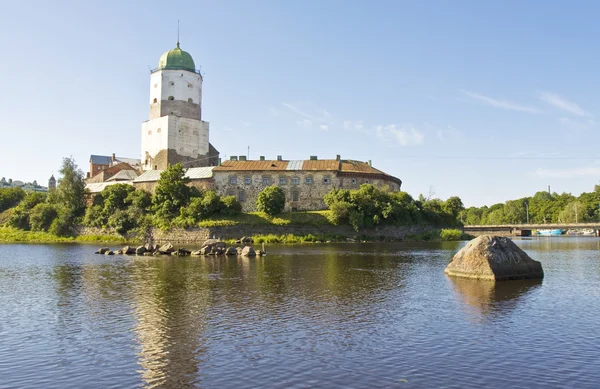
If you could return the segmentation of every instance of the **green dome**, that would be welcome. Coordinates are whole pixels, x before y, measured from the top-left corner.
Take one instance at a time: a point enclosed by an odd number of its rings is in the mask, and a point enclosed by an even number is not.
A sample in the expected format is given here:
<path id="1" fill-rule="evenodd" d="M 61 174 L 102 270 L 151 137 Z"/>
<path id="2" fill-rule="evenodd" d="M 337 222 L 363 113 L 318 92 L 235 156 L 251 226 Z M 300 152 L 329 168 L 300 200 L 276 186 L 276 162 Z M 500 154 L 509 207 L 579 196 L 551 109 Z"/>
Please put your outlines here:
<path id="1" fill-rule="evenodd" d="M 159 60 L 158 69 L 181 69 L 190 71 L 195 72 L 195 64 L 191 55 L 187 52 L 180 49 L 178 41 L 176 48 L 170 50 L 162 55 Z"/>

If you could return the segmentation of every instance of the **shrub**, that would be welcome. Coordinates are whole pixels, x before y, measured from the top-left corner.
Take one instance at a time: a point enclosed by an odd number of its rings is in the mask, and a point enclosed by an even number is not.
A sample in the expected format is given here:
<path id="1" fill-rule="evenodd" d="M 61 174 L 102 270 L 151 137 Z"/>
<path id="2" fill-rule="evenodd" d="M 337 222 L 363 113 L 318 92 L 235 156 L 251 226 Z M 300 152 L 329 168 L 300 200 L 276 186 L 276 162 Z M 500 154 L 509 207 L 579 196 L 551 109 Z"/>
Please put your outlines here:
<path id="1" fill-rule="evenodd" d="M 265 188 L 260 192 L 258 196 L 256 205 L 259 212 L 264 212 L 270 216 L 278 214 L 282 212 L 285 206 L 285 195 L 283 191 L 280 187 L 274 185 Z"/>
<path id="2" fill-rule="evenodd" d="M 442 229 L 440 233 L 440 238 L 445 241 L 452 241 L 461 240 L 463 234 L 461 230 L 455 229 Z"/>
<path id="3" fill-rule="evenodd" d="M 35 206 L 31 211 L 29 215 L 29 221 L 32 231 L 48 231 L 52 223 L 58 216 L 58 210 L 56 206 L 52 204 L 40 203 Z"/>
<path id="4" fill-rule="evenodd" d="M 22 189 L 18 188 L 5 188 L 0 190 L 0 213 L 10 208 L 17 206 L 20 201 L 25 197 L 25 193 Z"/>
<path id="5" fill-rule="evenodd" d="M 231 216 L 240 213 L 242 209 L 241 203 L 237 200 L 235 196 L 227 196 L 221 198 L 221 209 L 220 213 L 224 215 Z"/>
<path id="6" fill-rule="evenodd" d="M 67 208 L 60 208 L 58 212 L 58 216 L 54 219 L 49 228 L 48 232 L 56 236 L 62 237 L 71 236 L 73 235 L 76 218 L 72 212 L 72 210 Z"/>

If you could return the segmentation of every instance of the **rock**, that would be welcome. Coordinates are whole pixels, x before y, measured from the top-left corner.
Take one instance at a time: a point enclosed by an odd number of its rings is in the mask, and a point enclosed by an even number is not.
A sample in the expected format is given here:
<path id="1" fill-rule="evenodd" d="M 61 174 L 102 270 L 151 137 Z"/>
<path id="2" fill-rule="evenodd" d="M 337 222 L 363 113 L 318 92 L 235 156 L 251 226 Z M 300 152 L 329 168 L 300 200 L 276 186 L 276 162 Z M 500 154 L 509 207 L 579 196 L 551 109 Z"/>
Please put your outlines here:
<path id="1" fill-rule="evenodd" d="M 237 244 L 241 244 L 241 239 L 238 239 L 234 242 Z"/>
<path id="2" fill-rule="evenodd" d="M 172 244 L 170 243 L 166 243 L 158 249 L 156 250 L 162 254 L 170 254 L 175 251 L 175 250 Z"/>
<path id="3" fill-rule="evenodd" d="M 124 254 L 128 255 L 135 254 L 135 248 L 129 246 L 125 246 L 116 252 L 119 254 Z"/>
<path id="4" fill-rule="evenodd" d="M 215 255 L 221 255 L 225 254 L 226 250 L 226 248 L 218 246 L 219 247 L 213 247 L 213 252 L 211 252 Z"/>
<path id="5" fill-rule="evenodd" d="M 148 252 L 153 252 L 157 249 L 151 244 L 148 243 L 144 245 L 144 247 L 147 253 Z"/>
<path id="6" fill-rule="evenodd" d="M 201 256 L 202 255 L 207 255 L 211 254 L 212 250 L 212 246 L 206 246 L 204 247 L 202 247 L 199 251 Z"/>
<path id="7" fill-rule="evenodd" d="M 445 269 L 445 273 L 452 276 L 492 280 L 543 278 L 543 270 L 540 262 L 533 260 L 510 239 L 505 237 L 483 235 L 472 240 L 456 254 L 451 262 Z"/>
<path id="8" fill-rule="evenodd" d="M 182 256 L 187 256 L 191 254 L 191 251 L 184 248 L 179 248 L 176 252 L 177 255 Z"/>
<path id="9" fill-rule="evenodd" d="M 115 254 L 114 251 L 110 250 L 107 251 L 103 254 L 108 255 L 113 255 Z"/>
<path id="10" fill-rule="evenodd" d="M 140 246 L 135 249 L 135 254 L 138 255 L 142 255 L 147 251 L 145 247 L 146 246 Z"/>
<path id="11" fill-rule="evenodd" d="M 235 255 L 239 254 L 238 253 L 235 247 L 228 247 L 225 253 L 225 254 L 229 256 Z"/>
<path id="12" fill-rule="evenodd" d="M 250 246 L 245 246 L 242 251 L 241 255 L 243 256 L 252 257 L 256 256 L 256 253 L 254 249 Z"/>
<path id="13" fill-rule="evenodd" d="M 226 247 L 226 243 L 217 239 L 207 239 L 202 245 L 202 247 L 208 246 L 217 247 L 221 247 L 225 249 Z"/>
<path id="14" fill-rule="evenodd" d="M 240 240 L 241 243 L 245 245 L 249 245 L 254 243 L 254 241 L 252 237 L 242 237 Z"/>
<path id="15" fill-rule="evenodd" d="M 266 254 L 267 253 L 263 250 L 259 250 L 255 253 L 259 256 L 265 256 Z"/>
<path id="16" fill-rule="evenodd" d="M 238 255 L 242 255 L 242 253 L 243 249 L 240 247 L 236 247 L 237 256 Z"/>
<path id="17" fill-rule="evenodd" d="M 105 248 L 101 248 L 96 251 L 95 254 L 102 254 L 102 255 L 106 253 L 108 250 L 109 252 L 109 248 L 103 247 Z"/>
<path id="18" fill-rule="evenodd" d="M 155 254 L 152 252 L 148 252 L 148 251 L 144 253 L 143 256 L 152 256 Z"/>
<path id="19" fill-rule="evenodd" d="M 190 255 L 194 256 L 198 256 L 202 255 L 201 252 L 201 250 L 194 250 L 196 251 L 191 251 Z"/>

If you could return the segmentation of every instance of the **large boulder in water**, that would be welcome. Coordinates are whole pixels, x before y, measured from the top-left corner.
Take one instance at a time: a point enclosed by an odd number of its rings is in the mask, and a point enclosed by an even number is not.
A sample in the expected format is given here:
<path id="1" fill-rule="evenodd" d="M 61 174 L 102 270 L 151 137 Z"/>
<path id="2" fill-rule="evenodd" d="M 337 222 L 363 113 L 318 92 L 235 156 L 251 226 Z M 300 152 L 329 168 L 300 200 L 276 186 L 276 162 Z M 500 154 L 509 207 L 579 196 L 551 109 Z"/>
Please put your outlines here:
<path id="1" fill-rule="evenodd" d="M 543 272 L 541 263 L 532 259 L 509 238 L 496 236 L 483 235 L 472 240 L 456 254 L 451 262 L 445 269 L 445 273 L 452 276 L 491 280 L 543 278 Z"/>

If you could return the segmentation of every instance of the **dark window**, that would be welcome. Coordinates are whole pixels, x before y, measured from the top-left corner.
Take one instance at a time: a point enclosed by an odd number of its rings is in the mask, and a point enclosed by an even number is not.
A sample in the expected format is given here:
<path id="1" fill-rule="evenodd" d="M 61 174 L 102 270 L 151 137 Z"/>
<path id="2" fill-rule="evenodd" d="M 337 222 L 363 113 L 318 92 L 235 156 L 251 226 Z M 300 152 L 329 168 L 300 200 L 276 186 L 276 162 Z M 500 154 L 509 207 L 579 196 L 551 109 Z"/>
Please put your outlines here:
<path id="1" fill-rule="evenodd" d="M 157 103 L 157 98 L 154 98 L 153 103 Z"/>
<path id="2" fill-rule="evenodd" d="M 191 103 L 193 103 L 193 99 L 192 98 L 188 98 L 188 102 Z"/>
<path id="3" fill-rule="evenodd" d="M 237 183 L 237 177 L 230 177 L 229 182 L 231 184 L 236 185 Z"/>
<path id="4" fill-rule="evenodd" d="M 252 181 L 251 177 L 247 176 L 246 176 L 244 180 L 244 182 L 246 185 L 250 185 L 252 182 Z"/>
<path id="5" fill-rule="evenodd" d="M 307 184 L 312 184 L 313 180 L 312 177 L 306 177 L 305 182 Z"/>
<path id="6" fill-rule="evenodd" d="M 266 176 L 265 175 L 262 179 L 264 185 L 270 185 L 270 177 Z"/>
<path id="7" fill-rule="evenodd" d="M 240 202 L 244 202 L 246 200 L 246 196 L 244 191 L 240 191 L 239 194 L 239 200 Z"/>
<path id="8" fill-rule="evenodd" d="M 229 191 L 228 192 L 228 196 L 234 196 L 235 194 L 236 193 L 232 190 L 231 190 Z"/>
<path id="9" fill-rule="evenodd" d="M 300 180 L 299 181 L 299 177 L 293 177 L 292 181 L 294 185 L 298 185 Z"/>
<path id="10" fill-rule="evenodd" d="M 286 177 L 280 177 L 279 180 L 279 184 L 281 185 L 285 185 L 287 184 L 287 180 Z"/>
<path id="11" fill-rule="evenodd" d="M 173 96 L 169 96 L 168 99 L 169 101 L 173 101 L 174 99 L 174 97 Z"/>
<path id="12" fill-rule="evenodd" d="M 351 184 L 354 185 L 358 184 L 357 183 L 357 179 L 356 178 L 352 178 L 351 180 Z"/>
<path id="13" fill-rule="evenodd" d="M 299 201 L 299 192 L 297 191 L 293 191 L 292 194 L 292 201 Z"/>
<path id="14" fill-rule="evenodd" d="M 329 176 L 325 176 L 323 180 L 323 183 L 326 184 L 330 184 L 331 182 L 331 180 Z"/>

